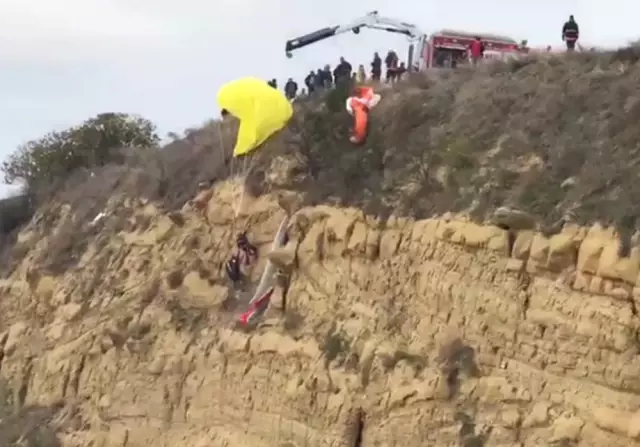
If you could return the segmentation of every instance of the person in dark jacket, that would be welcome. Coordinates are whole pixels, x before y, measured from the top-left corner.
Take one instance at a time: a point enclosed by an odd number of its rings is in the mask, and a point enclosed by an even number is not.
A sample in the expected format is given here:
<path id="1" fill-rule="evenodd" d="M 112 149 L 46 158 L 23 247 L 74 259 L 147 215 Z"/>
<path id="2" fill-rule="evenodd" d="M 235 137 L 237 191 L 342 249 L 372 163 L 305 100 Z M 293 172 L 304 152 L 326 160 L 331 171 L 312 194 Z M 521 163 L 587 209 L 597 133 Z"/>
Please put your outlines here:
<path id="1" fill-rule="evenodd" d="M 401 80 L 407 72 L 408 71 L 406 66 L 404 62 L 401 62 L 396 72 L 396 80 Z"/>
<path id="2" fill-rule="evenodd" d="M 352 65 L 348 62 L 342 57 L 340 57 L 340 61 L 334 70 L 333 74 L 334 76 L 334 83 L 336 84 L 341 81 L 345 80 L 346 81 L 350 80 L 352 75 Z"/>
<path id="3" fill-rule="evenodd" d="M 386 75 L 386 79 L 385 79 L 387 83 L 394 81 L 396 77 L 396 73 L 398 66 L 399 62 L 399 58 L 396 52 L 390 49 L 385 58 L 385 63 L 387 70 Z"/>
<path id="4" fill-rule="evenodd" d="M 316 74 L 312 69 L 305 78 L 304 82 L 307 88 L 308 94 L 311 95 L 315 92 L 316 85 Z"/>
<path id="5" fill-rule="evenodd" d="M 330 65 L 326 64 L 328 65 L 325 65 L 321 73 L 322 84 L 324 88 L 329 89 L 333 86 L 333 80 L 332 73 Z"/>
<path id="6" fill-rule="evenodd" d="M 268 84 L 269 85 L 275 89 L 277 89 L 277 80 L 274 78 L 267 82 Z"/>
<path id="7" fill-rule="evenodd" d="M 236 245 L 237 249 L 240 254 L 241 259 L 246 266 L 250 264 L 257 259 L 258 254 L 257 247 L 250 242 L 247 235 L 246 231 L 239 233 L 236 237 Z"/>
<path id="8" fill-rule="evenodd" d="M 229 258 L 225 264 L 225 269 L 228 277 L 233 284 L 237 284 L 241 282 L 243 278 L 241 270 L 241 262 L 239 254 L 234 254 Z"/>
<path id="9" fill-rule="evenodd" d="M 291 78 L 289 78 L 286 83 L 284 87 L 285 95 L 289 100 L 293 100 L 297 96 L 298 88 L 298 84 Z"/>
<path id="10" fill-rule="evenodd" d="M 315 89 L 318 90 L 322 90 L 324 87 L 324 79 L 323 70 L 319 67 L 315 73 Z"/>
<path id="11" fill-rule="evenodd" d="M 562 30 L 562 39 L 565 43 L 568 51 L 574 51 L 577 42 L 579 38 L 579 26 L 575 20 L 573 15 L 570 15 L 569 20 L 564 23 Z"/>
<path id="12" fill-rule="evenodd" d="M 376 82 L 380 82 L 381 78 L 382 70 L 381 65 L 382 67 L 382 60 L 379 55 L 377 51 L 376 53 L 375 51 L 373 59 L 371 63 L 371 79 Z"/>
<path id="13" fill-rule="evenodd" d="M 246 232 L 241 232 L 236 237 L 236 252 L 225 262 L 225 270 L 231 282 L 237 285 L 243 280 L 242 266 L 249 266 L 257 260 L 258 254 L 257 247 L 250 242 Z"/>

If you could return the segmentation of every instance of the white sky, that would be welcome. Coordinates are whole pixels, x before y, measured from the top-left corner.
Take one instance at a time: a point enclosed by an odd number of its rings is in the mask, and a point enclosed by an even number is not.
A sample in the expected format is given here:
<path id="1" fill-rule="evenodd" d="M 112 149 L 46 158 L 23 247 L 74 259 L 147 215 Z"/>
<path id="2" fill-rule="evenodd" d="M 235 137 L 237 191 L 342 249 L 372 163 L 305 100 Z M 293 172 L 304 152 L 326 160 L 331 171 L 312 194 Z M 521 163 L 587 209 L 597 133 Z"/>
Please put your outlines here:
<path id="1" fill-rule="evenodd" d="M 215 96 L 218 87 L 227 80 L 246 75 L 268 78 L 277 77 L 281 86 L 289 75 L 300 80 L 308 70 L 345 57 L 355 65 L 368 62 L 373 51 L 385 52 L 392 47 L 404 54 L 407 44 L 404 38 L 379 31 L 364 31 L 357 36 L 351 34 L 327 40 L 299 51 L 289 60 L 284 55 L 285 40 L 325 26 L 347 23 L 376 8 L 382 15 L 413 23 L 428 33 L 443 28 L 506 34 L 518 39 L 528 39 L 531 45 L 560 45 L 560 29 L 569 14 L 574 14 L 581 28 L 583 44 L 609 46 L 620 45 L 636 38 L 636 19 L 640 6 L 629 0 L 578 0 L 522 2 L 460 0 L 456 3 L 419 0 L 314 0 L 55 0 L 0 0 L 0 160 L 4 158 L 21 143 L 55 129 L 61 130 L 100 112 L 125 112 L 142 114 L 157 124 L 162 134 L 198 125 L 216 114 Z M 0 184 L 0 196 L 9 190 Z"/>

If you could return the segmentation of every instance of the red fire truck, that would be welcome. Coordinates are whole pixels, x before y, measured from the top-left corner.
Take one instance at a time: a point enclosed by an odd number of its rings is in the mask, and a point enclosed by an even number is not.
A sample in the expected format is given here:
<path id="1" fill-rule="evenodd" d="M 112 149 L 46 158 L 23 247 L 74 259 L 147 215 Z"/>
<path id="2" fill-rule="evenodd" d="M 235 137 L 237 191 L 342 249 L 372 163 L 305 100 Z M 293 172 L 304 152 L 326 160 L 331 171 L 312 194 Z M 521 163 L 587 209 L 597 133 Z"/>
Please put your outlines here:
<path id="1" fill-rule="evenodd" d="M 510 58 L 517 58 L 528 52 L 527 48 L 510 37 L 492 34 L 476 34 L 453 30 L 445 29 L 430 35 L 425 39 L 422 56 L 425 68 L 440 67 L 455 67 L 458 62 L 462 62 L 468 60 L 468 50 L 471 44 L 476 38 L 480 38 L 485 46 L 484 58 L 504 60 Z"/>

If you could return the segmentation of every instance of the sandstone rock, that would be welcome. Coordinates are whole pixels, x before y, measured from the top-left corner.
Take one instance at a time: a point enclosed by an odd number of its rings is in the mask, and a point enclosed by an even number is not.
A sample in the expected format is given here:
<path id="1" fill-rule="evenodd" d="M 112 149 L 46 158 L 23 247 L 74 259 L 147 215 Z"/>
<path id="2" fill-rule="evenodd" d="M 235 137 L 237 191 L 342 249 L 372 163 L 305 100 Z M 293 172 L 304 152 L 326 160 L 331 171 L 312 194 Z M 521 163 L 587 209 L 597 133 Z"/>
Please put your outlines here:
<path id="1" fill-rule="evenodd" d="M 516 409 L 513 408 L 502 411 L 501 416 L 501 420 L 504 426 L 508 428 L 514 428 L 518 427 L 521 421 L 521 417 L 520 412 Z"/>
<path id="2" fill-rule="evenodd" d="M 603 280 L 601 277 L 595 276 L 591 279 L 589 286 L 588 292 L 595 294 L 601 294 L 603 289 Z"/>
<path id="3" fill-rule="evenodd" d="M 311 219 L 304 213 L 300 212 L 292 216 L 287 231 L 289 238 L 294 239 L 302 240 L 306 234 L 309 230 L 313 223 Z"/>
<path id="4" fill-rule="evenodd" d="M 577 272 L 575 276 L 574 283 L 572 287 L 578 291 L 589 291 L 592 279 L 592 276 L 581 272 Z"/>
<path id="5" fill-rule="evenodd" d="M 366 243 L 365 254 L 368 260 L 374 260 L 380 256 L 381 240 L 384 233 L 377 229 L 369 229 L 367 236 Z"/>
<path id="6" fill-rule="evenodd" d="M 627 436 L 635 440 L 640 440 L 640 411 L 636 411 L 636 412 L 632 414 L 630 418 L 628 423 Z"/>
<path id="7" fill-rule="evenodd" d="M 529 256 L 530 249 L 535 235 L 536 233 L 531 230 L 522 230 L 517 232 L 511 256 L 517 259 L 526 260 Z"/>
<path id="8" fill-rule="evenodd" d="M 350 254 L 354 256 L 364 255 L 366 250 L 367 236 L 368 230 L 367 225 L 363 222 L 356 222 L 353 226 L 352 232 L 347 244 L 346 250 L 345 254 Z"/>
<path id="9" fill-rule="evenodd" d="M 502 230 L 499 232 L 495 232 L 494 236 L 489 239 L 487 246 L 488 249 L 497 253 L 505 257 L 509 255 L 509 236 L 507 231 Z"/>
<path id="10" fill-rule="evenodd" d="M 355 216 L 349 213 L 339 212 L 335 213 L 327 220 L 324 233 L 324 246 L 326 250 L 326 254 L 342 257 L 347 247 L 349 237 L 357 220 Z"/>
<path id="11" fill-rule="evenodd" d="M 583 273 L 596 274 L 599 267 L 601 254 L 604 248 L 612 239 L 613 235 L 612 231 L 605 230 L 600 224 L 594 224 L 589 230 L 585 238 L 582 242 L 579 249 L 576 268 Z"/>
<path id="12" fill-rule="evenodd" d="M 628 434 L 630 422 L 632 418 L 631 414 L 627 412 L 618 411 L 611 408 L 602 407 L 593 411 L 592 416 L 596 425 L 602 429 L 625 435 Z"/>
<path id="13" fill-rule="evenodd" d="M 380 259 L 388 259 L 396 254 L 401 241 L 401 234 L 399 230 L 389 229 L 382 232 L 380 243 Z"/>
<path id="14" fill-rule="evenodd" d="M 8 331 L 6 340 L 4 344 L 4 354 L 8 356 L 12 354 L 16 349 L 21 342 L 24 337 L 27 333 L 29 329 L 29 325 L 23 321 L 19 321 L 10 326 Z"/>
<path id="15" fill-rule="evenodd" d="M 559 234 L 552 236 L 549 240 L 549 245 L 548 256 L 545 268 L 551 271 L 560 272 L 568 268 L 572 268 L 576 263 L 578 243 L 575 240 L 575 233 L 568 231 L 564 231 Z"/>
<path id="16" fill-rule="evenodd" d="M 531 395 L 527 390 L 519 387 L 512 383 L 506 377 L 483 377 L 478 382 L 476 393 L 479 393 L 487 402 L 498 403 L 508 401 L 520 401 L 527 402 L 531 400 Z"/>
<path id="17" fill-rule="evenodd" d="M 466 222 L 455 220 L 446 220 L 441 222 L 437 227 L 435 233 L 435 237 L 440 240 L 454 243 L 459 244 L 464 244 L 465 240 L 464 238 L 464 234 L 461 230 L 466 224 Z"/>
<path id="18" fill-rule="evenodd" d="M 277 200 L 278 206 L 283 209 L 288 216 L 292 216 L 298 211 L 302 208 L 303 198 L 300 194 L 295 193 L 291 192 L 282 192 L 277 195 Z"/>
<path id="19" fill-rule="evenodd" d="M 630 298 L 632 294 L 632 286 L 627 284 L 622 283 L 617 283 L 611 280 L 606 280 L 606 279 L 602 281 L 602 292 L 606 295 L 622 300 L 626 300 Z"/>
<path id="20" fill-rule="evenodd" d="M 523 211 L 507 207 L 499 207 L 493 214 L 491 220 L 495 225 L 512 230 L 530 230 L 535 228 L 536 222 L 533 216 Z"/>
<path id="21" fill-rule="evenodd" d="M 519 259 L 508 259 L 508 260 L 505 266 L 505 270 L 511 272 L 519 272 L 523 270 L 525 266 L 525 264 L 523 260 Z"/>
<path id="22" fill-rule="evenodd" d="M 442 221 L 435 219 L 426 219 L 415 222 L 411 231 L 411 240 L 414 244 L 421 245 L 427 244 L 436 239 L 437 235 L 437 230 L 439 226 Z"/>
<path id="23" fill-rule="evenodd" d="M 284 247 L 277 248 L 272 250 L 267 254 L 267 258 L 275 265 L 279 268 L 283 270 L 287 270 L 295 264 L 296 258 L 296 254 L 298 242 L 294 240 L 290 240 Z"/>
<path id="24" fill-rule="evenodd" d="M 529 259 L 538 263 L 546 266 L 549 254 L 550 246 L 550 240 L 537 232 L 534 236 L 531 243 Z"/>
<path id="25" fill-rule="evenodd" d="M 57 311 L 58 317 L 64 320 L 68 321 L 74 318 L 79 315 L 83 307 L 82 304 L 73 302 L 59 307 Z"/>
<path id="26" fill-rule="evenodd" d="M 156 375 L 160 375 L 164 371 L 166 363 L 166 357 L 163 355 L 157 355 L 151 362 L 148 366 L 148 370 L 150 374 Z"/>
<path id="27" fill-rule="evenodd" d="M 55 278 L 50 276 L 39 276 L 35 290 L 36 295 L 37 295 L 42 299 L 49 299 L 53 294 L 57 286 Z"/>
<path id="28" fill-rule="evenodd" d="M 584 421 L 578 417 L 574 416 L 562 416 L 554 421 L 552 428 L 552 434 L 549 440 L 551 442 L 566 441 L 575 441 L 579 440 L 581 431 L 584 425 Z"/>
<path id="29" fill-rule="evenodd" d="M 463 244 L 471 248 L 486 248 L 490 250 L 502 253 L 504 256 L 508 256 L 508 235 L 507 231 L 492 225 L 481 225 L 471 222 L 460 222 L 455 224 L 457 227 L 455 234 L 451 238 L 451 242 Z"/>
<path id="30" fill-rule="evenodd" d="M 324 256 L 324 249 L 323 244 L 325 237 L 324 233 L 326 222 L 317 222 L 312 224 L 301 243 L 298 245 L 297 255 L 300 261 L 306 264 L 308 264 L 316 260 L 321 260 Z"/>
<path id="31" fill-rule="evenodd" d="M 547 268 L 549 255 L 549 239 L 538 233 L 536 233 L 532 240 L 529 252 L 529 256 L 526 267 L 528 272 L 536 273 Z"/>
<path id="32" fill-rule="evenodd" d="M 629 258 L 620 258 L 618 254 L 620 246 L 620 242 L 616 239 L 608 242 L 603 248 L 599 260 L 597 270 L 597 275 L 604 278 L 624 281 L 629 284 L 635 285 L 640 271 L 640 248 L 632 248 Z"/>
<path id="33" fill-rule="evenodd" d="M 523 428 L 528 428 L 540 426 L 545 425 L 549 420 L 549 412 L 550 404 L 544 401 L 540 401 L 535 403 L 531 411 L 525 418 L 522 424 Z"/>

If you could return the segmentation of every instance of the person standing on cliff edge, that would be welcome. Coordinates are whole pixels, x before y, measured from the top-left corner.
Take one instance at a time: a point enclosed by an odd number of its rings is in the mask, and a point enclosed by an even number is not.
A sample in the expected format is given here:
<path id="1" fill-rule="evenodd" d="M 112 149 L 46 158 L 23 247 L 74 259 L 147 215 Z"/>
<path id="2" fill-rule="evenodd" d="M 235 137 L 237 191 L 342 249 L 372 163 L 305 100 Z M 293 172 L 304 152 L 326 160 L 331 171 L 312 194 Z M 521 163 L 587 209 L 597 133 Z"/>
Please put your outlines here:
<path id="1" fill-rule="evenodd" d="M 571 52 L 574 51 L 577 42 L 579 38 L 579 26 L 575 20 L 573 15 L 570 15 L 569 20 L 564 23 L 562 30 L 562 40 L 566 43 L 567 51 Z"/>
<path id="2" fill-rule="evenodd" d="M 485 47 L 481 37 L 477 36 L 470 45 L 469 48 L 470 57 L 471 61 L 474 66 L 478 65 L 483 58 L 484 57 Z"/>

